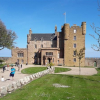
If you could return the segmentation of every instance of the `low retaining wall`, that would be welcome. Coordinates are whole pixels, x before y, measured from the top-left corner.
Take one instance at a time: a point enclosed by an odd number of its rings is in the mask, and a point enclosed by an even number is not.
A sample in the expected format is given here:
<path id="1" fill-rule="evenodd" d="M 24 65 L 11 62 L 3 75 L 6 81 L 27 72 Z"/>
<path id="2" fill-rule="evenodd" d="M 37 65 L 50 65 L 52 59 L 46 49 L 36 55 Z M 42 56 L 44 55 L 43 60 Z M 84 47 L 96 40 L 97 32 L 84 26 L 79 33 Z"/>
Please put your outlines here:
<path id="1" fill-rule="evenodd" d="M 40 72 L 27 76 L 22 79 L 17 80 L 19 81 L 13 82 L 14 83 L 7 85 L 9 86 L 4 86 L 0 88 L 0 95 L 1 97 L 7 95 L 5 94 L 10 93 L 17 89 L 22 87 L 22 86 L 27 84 L 36 79 L 41 77 L 45 75 L 54 73 L 55 68 L 53 67 L 51 68 L 50 68 L 46 70 Z"/>
<path id="2" fill-rule="evenodd" d="M 100 67 L 100 58 L 85 58 L 85 66 L 91 66 L 95 67 Z M 96 66 L 95 65 L 96 63 Z"/>

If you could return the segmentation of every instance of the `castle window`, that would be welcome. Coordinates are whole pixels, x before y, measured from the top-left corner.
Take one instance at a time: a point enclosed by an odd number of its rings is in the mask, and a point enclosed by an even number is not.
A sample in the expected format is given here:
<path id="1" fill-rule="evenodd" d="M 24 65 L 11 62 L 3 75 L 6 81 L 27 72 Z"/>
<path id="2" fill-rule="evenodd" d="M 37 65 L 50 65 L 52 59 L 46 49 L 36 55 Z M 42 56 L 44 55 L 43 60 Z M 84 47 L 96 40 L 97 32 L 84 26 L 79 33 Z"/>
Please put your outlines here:
<path id="1" fill-rule="evenodd" d="M 76 29 L 74 29 L 74 33 L 76 33 Z"/>
<path id="2" fill-rule="evenodd" d="M 73 58 L 73 61 L 76 62 L 76 58 Z"/>
<path id="3" fill-rule="evenodd" d="M 25 54 L 21 53 L 16 54 L 19 56 L 17 57 L 24 57 L 24 55 Z"/>
<path id="4" fill-rule="evenodd" d="M 35 43 L 35 48 L 37 48 L 37 45 Z"/>
<path id="5" fill-rule="evenodd" d="M 53 52 L 46 52 L 46 55 L 53 55 Z"/>
<path id="6" fill-rule="evenodd" d="M 41 44 L 41 48 L 43 48 L 43 44 Z"/>
<path id="7" fill-rule="evenodd" d="M 43 36 L 41 39 L 41 42 L 43 42 Z"/>
<path id="8" fill-rule="evenodd" d="M 36 42 L 37 41 L 35 36 L 34 41 Z"/>
<path id="9" fill-rule="evenodd" d="M 76 43 L 74 43 L 73 47 L 76 48 Z"/>
<path id="10" fill-rule="evenodd" d="M 76 36 L 74 36 L 74 40 L 76 40 Z"/>
<path id="11" fill-rule="evenodd" d="M 73 51 L 73 55 L 76 56 L 76 51 Z"/>

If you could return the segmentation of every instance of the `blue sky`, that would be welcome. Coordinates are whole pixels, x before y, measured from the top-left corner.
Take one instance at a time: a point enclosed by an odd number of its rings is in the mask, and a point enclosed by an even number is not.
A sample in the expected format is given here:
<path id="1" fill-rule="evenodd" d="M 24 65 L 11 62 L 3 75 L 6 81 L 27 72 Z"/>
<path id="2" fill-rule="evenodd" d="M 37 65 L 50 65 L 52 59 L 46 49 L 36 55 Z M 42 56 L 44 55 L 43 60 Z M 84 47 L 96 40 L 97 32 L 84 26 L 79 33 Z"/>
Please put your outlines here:
<path id="1" fill-rule="evenodd" d="M 88 24 L 87 25 L 85 44 L 86 48 L 85 55 L 87 57 L 100 57 L 100 50 L 99 52 L 92 50 L 91 45 L 94 44 L 98 44 L 96 40 L 92 38 L 89 34 L 94 34 L 96 37 L 96 35 L 90 26 L 94 22 L 96 27 L 100 26 L 100 17 L 98 16 L 100 13 L 100 11 L 98 11 L 98 5 L 97 0 L 0 0 L 0 18 L 4 23 L 8 30 L 9 29 L 15 31 L 18 37 L 15 41 L 16 42 L 15 46 L 21 48 L 26 48 L 27 42 L 27 34 L 29 33 L 29 29 L 31 28 L 33 33 L 54 33 L 54 28 L 56 24 L 57 26 L 57 30 L 60 31 L 61 31 L 61 27 L 64 23 L 64 17 L 63 13 L 66 12 L 66 23 L 69 23 L 71 27 L 74 24 L 78 24 L 76 25 L 81 26 L 81 22 L 85 22 L 84 21 Z M 1 50 L 0 51 L 0 57 L 11 57 L 11 50 L 5 49 Z M 100 3 L 100 0 L 99 1 Z"/>

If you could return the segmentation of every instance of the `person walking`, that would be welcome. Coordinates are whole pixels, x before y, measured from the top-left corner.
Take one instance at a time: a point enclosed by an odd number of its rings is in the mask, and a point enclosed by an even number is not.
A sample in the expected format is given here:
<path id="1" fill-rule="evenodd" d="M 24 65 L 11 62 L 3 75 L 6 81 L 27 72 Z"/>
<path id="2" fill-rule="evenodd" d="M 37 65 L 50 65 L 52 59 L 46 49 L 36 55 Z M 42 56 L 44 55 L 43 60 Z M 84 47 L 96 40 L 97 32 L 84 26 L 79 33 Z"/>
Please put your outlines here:
<path id="1" fill-rule="evenodd" d="M 15 69 L 12 65 L 11 70 L 10 76 L 12 77 L 12 80 L 14 80 Z"/>
<path id="2" fill-rule="evenodd" d="M 21 67 L 22 69 L 22 65 L 21 63 Z"/>
<path id="3" fill-rule="evenodd" d="M 3 68 L 3 74 L 5 70 L 5 65 L 1 68 Z"/>

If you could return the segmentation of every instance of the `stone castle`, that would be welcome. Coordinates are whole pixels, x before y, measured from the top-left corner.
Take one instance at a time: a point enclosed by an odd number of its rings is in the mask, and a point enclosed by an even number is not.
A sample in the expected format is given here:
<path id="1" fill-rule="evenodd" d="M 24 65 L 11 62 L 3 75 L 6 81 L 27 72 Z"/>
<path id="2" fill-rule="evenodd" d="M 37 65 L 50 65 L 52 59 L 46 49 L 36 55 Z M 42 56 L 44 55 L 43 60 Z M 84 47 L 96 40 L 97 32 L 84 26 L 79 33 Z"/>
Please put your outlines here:
<path id="1" fill-rule="evenodd" d="M 69 24 L 64 24 L 61 28 L 61 32 L 57 32 L 57 26 L 55 26 L 55 32 L 53 33 L 48 33 L 42 34 L 36 33 L 32 33 L 32 31 L 30 28 L 29 33 L 27 36 L 27 48 L 19 48 L 17 47 L 12 49 L 12 53 L 11 62 L 13 63 L 17 62 L 21 63 L 36 64 L 46 65 L 46 64 L 51 62 L 55 64 L 53 65 L 58 65 L 73 66 L 77 66 L 79 65 L 79 61 L 77 57 L 74 55 L 76 55 L 75 52 L 76 48 L 78 51 L 82 48 L 85 47 L 85 42 L 86 26 L 86 22 L 82 22 L 81 26 L 77 26 L 75 23 L 71 28 Z M 84 56 L 81 61 L 81 66 L 84 66 L 85 64 L 85 56 Z"/>

